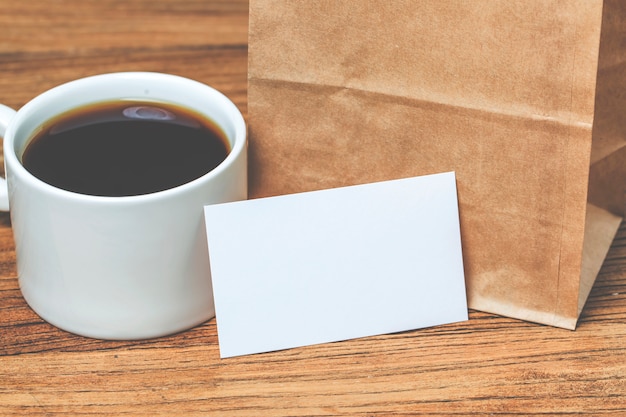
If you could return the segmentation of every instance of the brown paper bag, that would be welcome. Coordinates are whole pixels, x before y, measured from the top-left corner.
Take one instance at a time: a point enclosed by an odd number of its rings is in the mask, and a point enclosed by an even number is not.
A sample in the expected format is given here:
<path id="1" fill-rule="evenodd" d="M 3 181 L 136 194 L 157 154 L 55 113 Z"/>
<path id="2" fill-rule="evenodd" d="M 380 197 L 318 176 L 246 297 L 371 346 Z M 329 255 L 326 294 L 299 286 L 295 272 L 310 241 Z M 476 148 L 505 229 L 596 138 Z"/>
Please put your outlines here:
<path id="1" fill-rule="evenodd" d="M 626 154 L 626 40 L 626 4 L 618 0 L 535 0 L 513 1 L 471 0 L 328 0 L 308 1 L 250 0 L 249 68 L 250 184 L 252 197 L 269 196 L 456 170 L 469 306 L 475 309 L 546 324 L 573 329 L 619 224 L 624 210 L 623 190 Z"/>

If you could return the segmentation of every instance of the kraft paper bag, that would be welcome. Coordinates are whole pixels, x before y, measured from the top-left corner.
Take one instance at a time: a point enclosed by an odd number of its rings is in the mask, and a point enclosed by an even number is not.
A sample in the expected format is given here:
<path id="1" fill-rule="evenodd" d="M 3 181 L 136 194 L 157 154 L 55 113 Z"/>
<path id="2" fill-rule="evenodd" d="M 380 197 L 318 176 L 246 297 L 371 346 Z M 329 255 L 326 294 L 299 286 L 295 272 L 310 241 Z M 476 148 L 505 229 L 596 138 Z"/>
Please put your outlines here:
<path id="1" fill-rule="evenodd" d="M 262 197 L 450 171 L 456 171 L 468 302 L 470 308 L 574 330 L 587 297 L 621 221 L 624 209 L 624 180 L 626 176 L 626 5 L 620 0 L 535 0 L 513 1 L 473 0 L 318 0 L 314 1 L 250 0 L 248 121 L 250 128 L 250 197 Z"/>

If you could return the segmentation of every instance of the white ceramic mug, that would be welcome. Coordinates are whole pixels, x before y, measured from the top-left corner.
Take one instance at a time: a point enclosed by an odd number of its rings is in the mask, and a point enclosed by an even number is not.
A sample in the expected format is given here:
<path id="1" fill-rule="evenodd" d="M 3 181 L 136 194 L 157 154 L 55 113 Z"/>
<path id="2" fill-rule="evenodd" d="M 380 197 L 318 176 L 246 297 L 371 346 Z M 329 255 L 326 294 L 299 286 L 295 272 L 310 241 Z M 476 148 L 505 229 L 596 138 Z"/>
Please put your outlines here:
<path id="1" fill-rule="evenodd" d="M 56 87 L 35 98 L 16 112 L 5 106 L 0 107 L 0 136 L 4 136 L 4 153 L 9 199 L 4 183 L 0 184 L 0 209 L 10 209 L 15 241 L 19 282 L 24 298 L 36 313 L 55 326 L 80 335 L 106 339 L 138 339 L 162 336 L 190 328 L 214 316 L 214 309 L 206 237 L 203 233 L 203 205 L 247 199 L 247 134 L 244 119 L 234 104 L 222 94 L 208 86 L 185 78 L 166 74 L 133 72 L 105 74 L 81 79 Z M 95 103 L 120 99 L 157 100 L 187 107 L 217 123 L 230 141 L 231 151 L 222 163 L 204 176 L 180 186 L 151 194 L 125 197 L 103 197 L 74 193 L 57 188 L 32 176 L 21 163 L 22 153 L 38 127 L 48 120 L 71 109 Z"/>

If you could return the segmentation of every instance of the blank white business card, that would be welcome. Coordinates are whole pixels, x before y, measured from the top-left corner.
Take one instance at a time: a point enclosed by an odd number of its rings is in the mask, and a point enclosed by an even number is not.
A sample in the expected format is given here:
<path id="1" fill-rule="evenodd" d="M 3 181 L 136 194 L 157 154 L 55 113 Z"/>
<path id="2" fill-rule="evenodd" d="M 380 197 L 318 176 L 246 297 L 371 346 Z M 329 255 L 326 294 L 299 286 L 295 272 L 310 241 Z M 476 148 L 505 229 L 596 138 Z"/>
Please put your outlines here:
<path id="1" fill-rule="evenodd" d="M 205 217 L 221 357 L 228 357 L 396 332 L 467 320 L 467 309 L 455 174 L 445 173 L 334 189 L 205 206 Z"/>

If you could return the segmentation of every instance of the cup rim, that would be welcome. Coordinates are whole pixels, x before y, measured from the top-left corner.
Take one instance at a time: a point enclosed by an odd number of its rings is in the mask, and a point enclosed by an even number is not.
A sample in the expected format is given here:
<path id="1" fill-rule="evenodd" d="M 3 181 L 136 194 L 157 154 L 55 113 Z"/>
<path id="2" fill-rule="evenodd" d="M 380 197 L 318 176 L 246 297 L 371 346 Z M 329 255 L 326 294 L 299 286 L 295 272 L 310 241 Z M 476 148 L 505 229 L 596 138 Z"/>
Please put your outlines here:
<path id="1" fill-rule="evenodd" d="M 101 204 L 126 204 L 152 201 L 170 197 L 195 188 L 218 176 L 237 160 L 247 146 L 247 127 L 242 113 L 232 101 L 225 95 L 209 85 L 184 77 L 172 74 L 153 72 L 113 72 L 89 76 L 64 83 L 54 87 L 36 96 L 19 109 L 9 124 L 4 136 L 4 155 L 7 178 L 11 175 L 19 177 L 33 187 L 43 192 L 56 195 L 61 198 L 72 199 Z M 192 88 L 202 89 L 210 94 L 211 100 L 219 100 L 219 106 L 224 109 L 232 123 L 234 134 L 230 141 L 230 151 L 225 159 L 216 167 L 202 176 L 178 186 L 155 192 L 128 196 L 102 196 L 79 193 L 63 189 L 47 183 L 31 174 L 22 164 L 15 150 L 15 138 L 17 127 L 43 105 L 52 100 L 58 100 L 64 95 L 81 88 L 85 88 L 95 82 L 115 82 L 116 80 L 133 81 L 164 82 L 185 84 Z M 117 99 L 86 100 L 79 105 L 84 105 Z M 128 98 L 141 100 L 141 98 L 128 96 Z M 223 129 L 220 123 L 215 123 Z M 118 97 L 119 100 L 127 97 Z"/>

